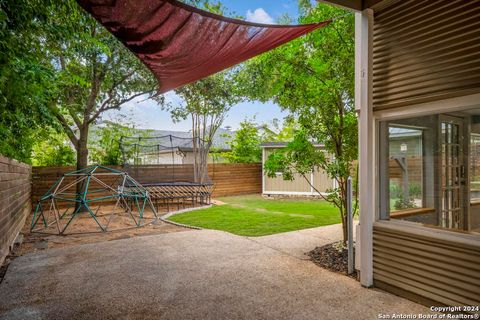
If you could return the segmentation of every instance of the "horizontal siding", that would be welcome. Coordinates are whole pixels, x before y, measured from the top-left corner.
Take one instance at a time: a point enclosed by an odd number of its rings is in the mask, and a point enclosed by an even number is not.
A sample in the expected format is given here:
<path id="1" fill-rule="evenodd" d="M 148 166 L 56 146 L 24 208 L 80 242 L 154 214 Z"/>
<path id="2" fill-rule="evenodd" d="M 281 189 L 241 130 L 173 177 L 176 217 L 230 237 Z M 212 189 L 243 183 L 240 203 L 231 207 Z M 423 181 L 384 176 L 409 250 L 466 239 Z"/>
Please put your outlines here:
<path id="1" fill-rule="evenodd" d="M 274 177 L 265 176 L 265 188 L 264 193 L 268 193 L 271 192 L 288 194 L 292 192 L 312 193 L 313 195 L 317 194 L 316 190 L 323 192 L 333 188 L 333 180 L 329 178 L 327 174 L 323 171 L 316 171 L 313 177 L 313 185 L 315 189 L 313 189 L 313 192 L 310 183 L 312 183 L 311 178 L 311 174 L 307 174 L 306 176 L 309 180 L 309 182 L 306 181 L 304 177 L 299 174 L 295 174 L 293 181 L 288 180 L 284 180 L 282 176 Z"/>
<path id="2" fill-rule="evenodd" d="M 282 176 L 280 175 L 276 177 L 271 177 L 265 176 L 265 193 L 274 192 L 282 192 L 286 194 L 293 192 L 302 192 L 306 193 L 311 192 L 311 188 L 310 183 L 306 181 L 304 177 L 299 174 L 294 174 L 294 180 L 290 181 L 291 180 L 284 180 Z M 310 181 L 310 173 L 306 176 Z"/>
<path id="3" fill-rule="evenodd" d="M 473 237 L 467 241 L 457 241 L 452 237 L 442 237 L 442 233 L 416 232 L 409 232 L 408 227 L 399 228 L 399 224 L 391 222 L 382 222 L 374 224 L 373 235 L 373 255 L 374 283 L 382 287 L 383 284 L 414 294 L 427 300 L 450 306 L 467 305 L 480 305 L 480 240 Z"/>
<path id="4" fill-rule="evenodd" d="M 264 193 L 267 194 L 271 193 L 276 194 L 283 194 L 285 195 L 298 193 L 315 195 L 318 193 L 314 190 L 324 193 L 329 189 L 333 189 L 333 180 L 328 177 L 327 173 L 323 170 L 319 169 L 314 172 L 313 176 L 310 174 L 306 174 L 308 181 L 300 174 L 294 172 L 293 180 L 284 180 L 281 174 L 275 177 L 264 176 Z M 272 148 L 264 148 L 264 162 L 272 154 L 280 149 L 280 147 L 276 147 Z M 312 177 L 314 179 L 312 184 Z M 311 185 L 315 188 L 313 190 Z"/>
<path id="5" fill-rule="evenodd" d="M 476 93 L 480 92 L 480 0 L 459 1 L 441 0 L 430 1 L 422 0 L 402 1 L 384 9 L 375 12 L 373 39 L 373 105 L 376 110 L 387 109 Z"/>
<path id="6" fill-rule="evenodd" d="M 8 253 L 10 247 L 23 226 L 25 220 L 31 210 L 31 166 L 0 156 L 0 265 Z"/>

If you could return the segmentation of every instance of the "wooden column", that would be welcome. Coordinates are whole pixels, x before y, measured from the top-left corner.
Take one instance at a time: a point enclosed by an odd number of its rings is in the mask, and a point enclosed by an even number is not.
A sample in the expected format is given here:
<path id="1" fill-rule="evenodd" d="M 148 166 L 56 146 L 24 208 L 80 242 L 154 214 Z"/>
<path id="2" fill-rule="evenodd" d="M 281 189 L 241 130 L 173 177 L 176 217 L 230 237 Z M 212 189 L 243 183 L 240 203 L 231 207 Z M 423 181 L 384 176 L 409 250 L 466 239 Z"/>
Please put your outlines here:
<path id="1" fill-rule="evenodd" d="M 359 196 L 360 212 L 360 280 L 362 285 L 368 287 L 373 286 L 373 223 L 375 219 L 375 197 L 376 191 L 374 178 L 375 162 L 374 147 L 375 143 L 374 136 L 374 125 L 372 99 L 372 45 L 373 11 L 369 9 L 359 12 L 355 12 L 355 103 L 357 111 L 359 114 L 359 174 L 360 192 Z"/>

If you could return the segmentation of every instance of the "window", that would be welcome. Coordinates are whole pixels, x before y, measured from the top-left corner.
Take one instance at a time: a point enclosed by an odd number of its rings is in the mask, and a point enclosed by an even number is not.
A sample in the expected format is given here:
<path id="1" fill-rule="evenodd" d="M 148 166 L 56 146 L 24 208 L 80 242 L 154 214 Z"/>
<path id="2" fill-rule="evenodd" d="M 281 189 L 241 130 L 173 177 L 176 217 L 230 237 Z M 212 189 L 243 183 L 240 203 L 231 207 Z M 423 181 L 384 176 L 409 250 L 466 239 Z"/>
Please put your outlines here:
<path id="1" fill-rule="evenodd" d="M 380 218 L 410 221 L 428 226 L 479 233 L 480 229 L 480 109 L 450 114 L 439 114 L 415 118 L 394 120 L 380 123 L 380 163 L 379 167 L 380 201 Z"/>
<path id="2" fill-rule="evenodd" d="M 470 195 L 472 203 L 480 203 L 480 133 L 471 133 L 470 152 Z"/>
<path id="3" fill-rule="evenodd" d="M 423 130 L 405 127 L 390 125 L 388 129 L 389 137 L 389 157 L 388 161 L 389 169 L 389 196 L 390 212 L 393 212 L 423 207 Z"/>

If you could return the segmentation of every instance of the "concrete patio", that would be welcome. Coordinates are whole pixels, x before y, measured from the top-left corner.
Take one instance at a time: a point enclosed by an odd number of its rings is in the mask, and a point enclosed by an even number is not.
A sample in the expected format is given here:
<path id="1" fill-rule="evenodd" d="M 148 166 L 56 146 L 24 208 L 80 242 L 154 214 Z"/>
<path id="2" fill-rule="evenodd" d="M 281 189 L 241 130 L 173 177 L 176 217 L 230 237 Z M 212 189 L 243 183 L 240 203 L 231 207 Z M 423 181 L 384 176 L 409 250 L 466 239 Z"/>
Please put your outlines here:
<path id="1" fill-rule="evenodd" d="M 0 288 L 0 319 L 377 319 L 379 314 L 417 313 L 429 313 L 427 308 L 390 294 L 373 289 L 362 288 L 356 280 L 324 270 L 298 254 L 322 244 L 319 234 L 323 228 L 317 228 L 299 232 L 256 238 L 246 238 L 219 231 L 205 230 L 155 235 L 68 247 L 27 254 L 13 261 Z M 326 241 L 330 241 L 327 230 L 334 230 L 335 226 L 324 227 Z M 296 244 L 291 243 L 295 238 Z"/>
<path id="2" fill-rule="evenodd" d="M 306 253 L 314 249 L 314 248 L 342 240 L 342 224 L 334 224 L 336 225 L 331 225 L 294 231 L 259 237 L 250 237 L 249 239 L 258 243 L 299 259 L 310 260 L 310 257 Z M 357 225 L 358 221 L 354 221 L 354 224 Z"/>

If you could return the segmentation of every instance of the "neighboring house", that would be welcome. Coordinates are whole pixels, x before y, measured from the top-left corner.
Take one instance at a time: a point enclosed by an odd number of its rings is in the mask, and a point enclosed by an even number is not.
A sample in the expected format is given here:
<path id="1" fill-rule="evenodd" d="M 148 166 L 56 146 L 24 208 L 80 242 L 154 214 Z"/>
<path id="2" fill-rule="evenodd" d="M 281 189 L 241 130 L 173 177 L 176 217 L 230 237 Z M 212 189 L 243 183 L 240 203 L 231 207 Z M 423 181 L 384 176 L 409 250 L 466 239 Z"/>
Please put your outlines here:
<path id="1" fill-rule="evenodd" d="M 213 144 L 212 148 L 215 150 L 230 150 L 229 142 L 235 135 L 235 131 L 233 131 L 228 128 L 219 128 L 216 132 L 213 139 Z M 193 137 L 191 131 L 181 131 L 159 130 L 151 130 L 150 136 L 155 137 L 172 135 L 173 136 L 181 138 L 190 139 Z M 184 148 L 191 147 L 191 141 L 188 142 L 189 145 L 185 145 Z"/>
<path id="2" fill-rule="evenodd" d="M 360 227 L 357 239 L 361 284 L 368 287 L 375 286 L 428 305 L 469 306 L 480 306 L 480 198 L 478 192 L 480 181 L 479 171 L 480 119 L 480 0 L 458 1 L 440 0 L 428 1 L 366 0 L 362 1 L 330 0 L 328 2 L 355 9 L 356 67 L 355 101 L 359 116 L 359 175 Z M 417 144 L 412 152 L 418 159 L 415 170 L 407 169 L 407 178 L 420 181 L 416 199 L 403 208 L 395 208 L 389 186 L 398 176 L 389 162 L 402 144 L 408 145 L 405 153 L 411 152 L 408 146 L 414 136 Z M 412 134 L 402 138 L 394 135 L 403 130 Z"/>
<path id="3" fill-rule="evenodd" d="M 262 194 L 270 196 L 278 195 L 289 196 L 319 196 L 315 189 L 319 190 L 322 194 L 326 194 L 327 190 L 333 188 L 335 185 L 335 181 L 329 178 L 327 174 L 322 170 L 310 173 L 307 177 L 308 181 L 299 174 L 295 174 L 294 181 L 284 180 L 281 173 L 278 173 L 276 177 L 268 177 L 263 171 L 262 174 L 263 178 L 262 183 Z M 269 142 L 261 144 L 262 150 L 262 166 L 264 165 L 269 156 L 274 152 L 286 147 L 287 143 L 279 142 Z M 321 144 L 316 144 L 315 147 L 322 150 L 325 147 Z"/>
<path id="4" fill-rule="evenodd" d="M 141 142 L 136 142 L 133 140 L 123 146 L 132 150 L 130 162 L 135 162 L 139 164 L 194 164 L 194 158 L 192 133 L 188 131 L 156 130 L 150 129 L 135 129 L 135 138 L 140 137 Z M 231 150 L 229 143 L 236 133 L 228 128 L 219 128 L 214 136 L 212 146 L 208 160 L 209 163 L 221 163 L 226 161 L 219 153 L 228 152 Z M 99 140 L 99 129 L 106 125 L 106 121 L 93 126 L 90 131 L 90 142 L 94 143 Z M 135 148 L 135 142 L 140 146 L 137 155 Z M 172 137 L 171 142 L 169 137 Z"/>
<path id="5" fill-rule="evenodd" d="M 143 163 L 154 164 L 193 164 L 195 160 L 195 155 L 193 146 L 184 146 L 180 147 L 175 147 L 171 149 L 164 149 L 160 151 L 154 153 L 154 155 L 149 156 L 148 160 L 144 159 Z M 223 163 L 227 160 L 221 156 L 221 153 L 231 151 L 230 148 L 221 149 L 215 148 L 210 151 L 208 158 L 208 163 Z"/>
<path id="6" fill-rule="evenodd" d="M 153 150 L 150 155 L 144 155 L 141 163 L 156 164 L 193 164 L 195 160 L 193 141 L 191 132 L 183 131 L 154 130 L 150 130 L 149 137 L 153 138 L 158 137 L 165 137 L 172 136 L 172 146 L 174 147 L 169 148 L 168 141 L 158 143 L 162 146 L 157 150 Z M 208 159 L 208 163 L 221 163 L 226 160 L 218 154 L 232 150 L 231 149 L 229 142 L 236 133 L 227 129 L 219 128 L 214 136 L 211 150 Z M 154 145 L 155 141 L 150 143 Z"/>

